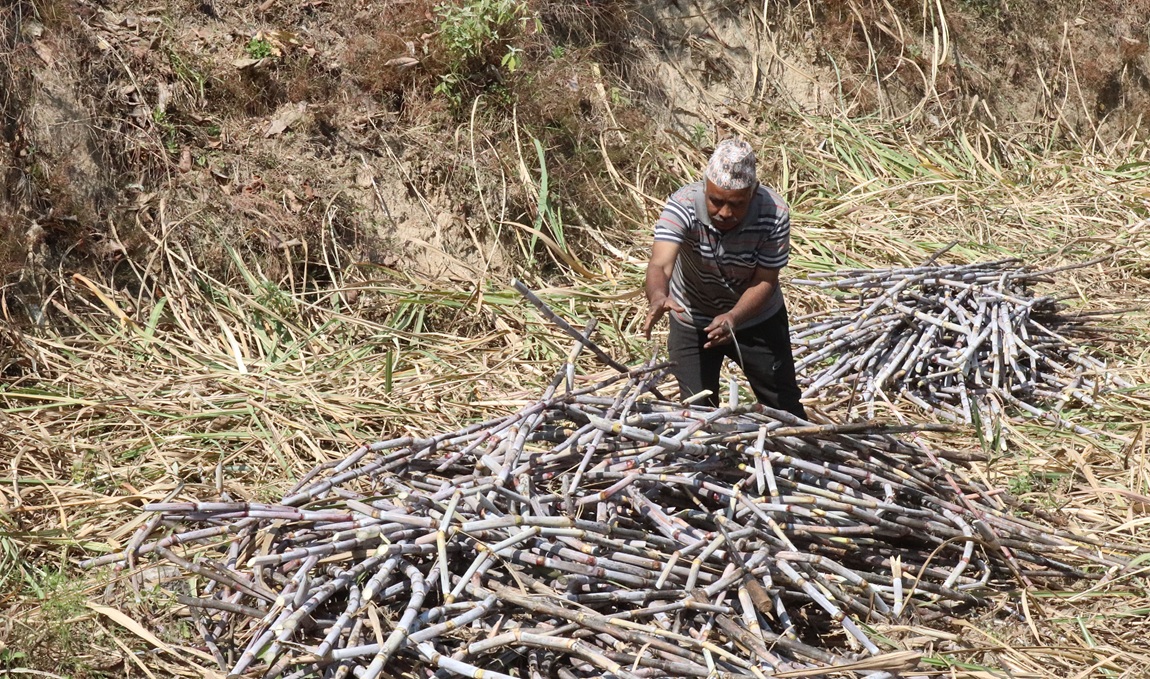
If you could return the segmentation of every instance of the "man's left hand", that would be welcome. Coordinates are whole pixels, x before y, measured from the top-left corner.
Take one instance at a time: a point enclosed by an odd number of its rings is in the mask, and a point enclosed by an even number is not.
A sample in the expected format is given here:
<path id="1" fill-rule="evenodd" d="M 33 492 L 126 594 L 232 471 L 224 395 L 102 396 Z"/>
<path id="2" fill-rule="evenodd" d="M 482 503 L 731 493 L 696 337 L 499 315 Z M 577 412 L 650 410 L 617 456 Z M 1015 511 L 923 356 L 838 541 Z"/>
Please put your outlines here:
<path id="1" fill-rule="evenodd" d="M 704 345 L 704 349 L 731 343 L 734 339 L 734 333 L 736 325 L 735 319 L 731 313 L 727 313 L 715 317 L 710 325 L 703 330 L 707 333 L 708 342 Z"/>

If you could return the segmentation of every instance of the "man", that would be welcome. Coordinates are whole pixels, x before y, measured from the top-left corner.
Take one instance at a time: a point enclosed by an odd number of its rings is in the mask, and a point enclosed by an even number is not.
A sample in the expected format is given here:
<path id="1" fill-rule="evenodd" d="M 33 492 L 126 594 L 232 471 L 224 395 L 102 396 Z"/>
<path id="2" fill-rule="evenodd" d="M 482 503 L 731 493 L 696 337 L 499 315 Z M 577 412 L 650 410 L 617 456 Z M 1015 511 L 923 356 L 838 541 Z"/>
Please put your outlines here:
<path id="1" fill-rule="evenodd" d="M 656 225 L 652 254 L 646 273 L 645 289 L 650 308 L 643 330 L 649 338 L 653 325 L 667 312 L 671 313 L 668 349 L 683 400 L 706 389 L 712 393 L 703 403 L 718 406 L 720 367 L 725 356 L 734 359 L 743 370 L 759 402 L 806 419 L 796 380 L 786 310 L 779 286 L 779 272 L 789 259 L 789 211 L 781 196 L 757 182 L 755 154 L 747 142 L 729 138 L 719 144 L 709 162 L 702 181 L 681 188 L 671 196 Z"/>

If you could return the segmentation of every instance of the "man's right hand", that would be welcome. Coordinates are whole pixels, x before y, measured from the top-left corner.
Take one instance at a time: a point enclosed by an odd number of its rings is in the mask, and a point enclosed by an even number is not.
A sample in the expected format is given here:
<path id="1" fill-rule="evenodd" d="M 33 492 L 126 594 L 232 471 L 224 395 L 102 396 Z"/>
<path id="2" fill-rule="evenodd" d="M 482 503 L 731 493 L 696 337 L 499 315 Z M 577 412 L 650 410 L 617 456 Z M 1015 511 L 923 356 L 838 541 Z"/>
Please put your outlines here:
<path id="1" fill-rule="evenodd" d="M 674 242 L 656 240 L 653 245 L 651 258 L 647 266 L 644 291 L 651 306 L 643 328 L 645 336 L 650 339 L 652 328 L 659 319 L 669 311 L 685 312 L 684 308 L 673 300 L 670 295 L 670 281 L 677 261 L 680 245 Z"/>
<path id="2" fill-rule="evenodd" d="M 650 339 L 653 326 L 657 323 L 659 319 L 669 311 L 684 312 L 684 308 L 673 300 L 670 296 L 665 295 L 660 298 L 651 301 L 650 308 L 643 328 L 646 338 Z"/>

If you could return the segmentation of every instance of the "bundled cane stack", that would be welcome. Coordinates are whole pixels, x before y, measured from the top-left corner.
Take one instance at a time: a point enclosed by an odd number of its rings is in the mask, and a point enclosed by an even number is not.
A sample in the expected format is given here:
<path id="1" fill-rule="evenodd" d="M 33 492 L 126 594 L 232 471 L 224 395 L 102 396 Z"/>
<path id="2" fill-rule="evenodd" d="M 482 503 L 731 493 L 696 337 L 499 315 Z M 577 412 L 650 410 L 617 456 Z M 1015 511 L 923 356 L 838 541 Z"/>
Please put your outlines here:
<path id="1" fill-rule="evenodd" d="M 884 653 L 861 625 L 893 621 L 905 615 L 950 615 L 984 604 L 997 587 L 1017 588 L 1040 578 L 1096 577 L 1127 562 L 1098 538 L 1043 526 L 1040 514 L 1024 520 L 1011 497 L 971 480 L 964 470 L 973 458 L 897 437 L 876 424 L 816 425 L 761 406 L 686 407 L 650 398 L 665 366 L 650 365 L 580 389 L 570 384 L 570 362 L 539 400 L 508 416 L 428 438 L 398 438 L 362 447 L 341 461 L 316 468 L 281 503 L 167 502 L 147 506 L 155 514 L 125 552 L 92 561 L 88 566 L 164 559 L 187 572 L 189 589 L 179 595 L 209 651 L 228 674 L 269 677 L 463 676 L 468 677 L 727 677 L 810 676 L 829 666 L 842 666 L 843 676 L 890 677 L 917 664 L 915 653 Z"/>
<path id="2" fill-rule="evenodd" d="M 1031 287 L 1070 267 L 1041 271 L 1027 269 L 1016 258 L 966 265 L 843 271 L 814 275 L 795 284 L 846 292 L 851 310 L 819 314 L 791 327 L 797 367 L 806 397 L 838 398 L 867 407 L 868 417 L 874 417 L 875 403 L 902 399 L 951 421 L 974 423 L 976 416 L 986 423 L 1006 404 L 1085 434 L 1090 432 L 1065 420 L 1054 411 L 1069 401 L 1092 406 L 1099 392 L 1121 382 L 1107 373 L 1105 364 L 1081 350 L 1075 340 L 1094 332 L 1090 323 L 1108 312 L 1066 314 L 1055 296 L 1035 295 Z"/>

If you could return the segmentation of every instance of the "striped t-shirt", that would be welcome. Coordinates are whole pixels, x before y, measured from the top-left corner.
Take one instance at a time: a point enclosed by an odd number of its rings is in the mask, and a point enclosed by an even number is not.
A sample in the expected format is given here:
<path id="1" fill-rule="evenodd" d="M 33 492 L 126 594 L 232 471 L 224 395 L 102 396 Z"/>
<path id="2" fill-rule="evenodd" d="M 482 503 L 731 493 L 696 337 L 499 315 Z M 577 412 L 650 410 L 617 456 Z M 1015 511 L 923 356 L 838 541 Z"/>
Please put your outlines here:
<path id="1" fill-rule="evenodd" d="M 730 311 L 749 286 L 756 268 L 782 268 L 787 264 L 789 251 L 789 211 L 783 199 L 772 190 L 760 184 L 741 224 L 726 233 L 721 232 L 712 225 L 706 207 L 703 181 L 682 187 L 670 197 L 655 227 L 655 240 L 678 243 L 680 247 L 670 284 L 670 297 L 686 309 L 686 313 L 672 312 L 677 321 L 703 329 L 717 316 Z M 782 293 L 777 287 L 763 310 L 741 323 L 740 328 L 750 327 L 768 319 L 783 307 Z"/>

